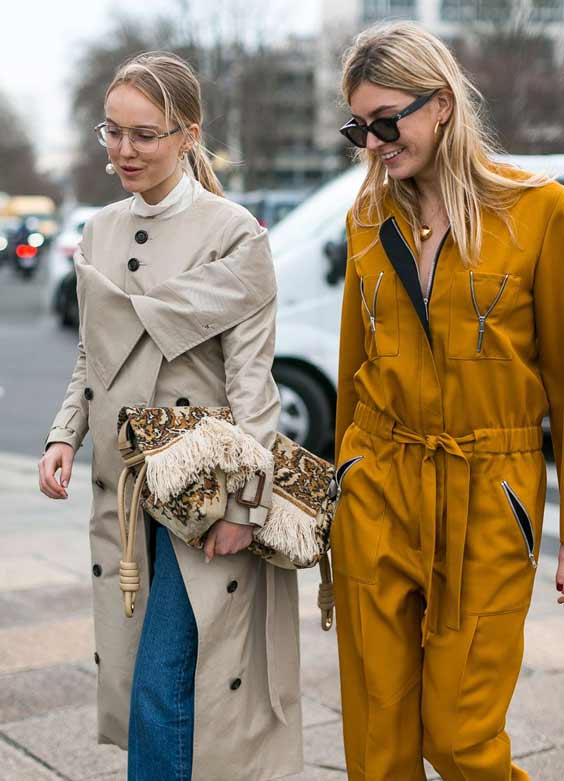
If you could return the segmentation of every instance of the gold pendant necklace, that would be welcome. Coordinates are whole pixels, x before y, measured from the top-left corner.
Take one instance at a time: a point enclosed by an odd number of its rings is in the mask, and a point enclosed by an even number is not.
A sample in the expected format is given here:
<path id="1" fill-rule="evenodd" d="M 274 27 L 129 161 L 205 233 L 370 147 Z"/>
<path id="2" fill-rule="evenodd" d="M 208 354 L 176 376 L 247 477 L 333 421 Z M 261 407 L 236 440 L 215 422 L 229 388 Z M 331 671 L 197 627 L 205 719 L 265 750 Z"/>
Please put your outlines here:
<path id="1" fill-rule="evenodd" d="M 423 242 L 427 240 L 432 236 L 433 230 L 429 225 L 424 224 L 420 228 L 419 232 L 420 238 Z"/>

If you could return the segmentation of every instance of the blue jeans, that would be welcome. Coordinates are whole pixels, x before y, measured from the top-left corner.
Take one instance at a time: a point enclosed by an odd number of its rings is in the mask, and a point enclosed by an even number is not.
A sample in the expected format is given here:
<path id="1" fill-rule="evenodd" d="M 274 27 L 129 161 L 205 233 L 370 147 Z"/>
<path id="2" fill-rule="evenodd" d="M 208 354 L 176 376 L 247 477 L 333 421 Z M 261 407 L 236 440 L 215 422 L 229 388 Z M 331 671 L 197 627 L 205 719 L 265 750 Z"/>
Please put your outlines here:
<path id="1" fill-rule="evenodd" d="M 128 769 L 128 781 L 190 781 L 192 772 L 194 709 L 194 683 L 198 646 L 197 625 L 166 527 L 156 524 L 156 540 L 154 560 L 154 572 L 134 670 L 129 728 Z"/>

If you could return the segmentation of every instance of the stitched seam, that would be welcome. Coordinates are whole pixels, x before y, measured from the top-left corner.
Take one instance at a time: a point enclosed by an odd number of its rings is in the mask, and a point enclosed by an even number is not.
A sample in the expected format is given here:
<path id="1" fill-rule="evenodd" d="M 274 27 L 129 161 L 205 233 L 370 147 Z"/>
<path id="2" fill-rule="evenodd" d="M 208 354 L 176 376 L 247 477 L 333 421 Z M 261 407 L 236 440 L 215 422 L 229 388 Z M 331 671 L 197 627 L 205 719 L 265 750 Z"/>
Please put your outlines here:
<path id="1" fill-rule="evenodd" d="M 543 239 L 539 253 L 535 263 L 533 277 L 533 287 L 536 283 L 536 276 L 541 257 L 542 257 L 549 234 L 549 227 L 556 212 L 558 207 L 563 201 L 562 193 L 559 191 L 555 200 L 554 205 L 547 220 L 546 225 L 543 231 Z"/>
<path id="2" fill-rule="evenodd" d="M 184 700 L 182 694 L 191 648 L 188 642 L 186 649 L 184 659 L 176 679 L 175 708 L 176 706 L 177 718 L 176 722 L 177 728 L 177 738 L 178 758 L 179 762 L 176 769 L 176 773 L 178 781 L 190 781 L 185 776 L 185 753 L 183 745 L 183 728 L 185 728 L 185 722 L 186 718 L 184 708 Z"/>
<path id="3" fill-rule="evenodd" d="M 478 610 L 463 610 L 462 613 L 463 615 L 476 616 L 490 616 L 503 615 L 510 614 L 522 611 L 524 609 L 529 607 L 530 601 L 517 607 L 509 609 L 503 610 L 494 611 Z"/>
<path id="4" fill-rule="evenodd" d="M 368 696 L 377 703 L 377 707 L 383 709 L 396 704 L 408 694 L 421 680 L 421 670 L 416 670 L 414 674 L 408 680 L 399 690 L 388 698 L 381 700 L 370 695 Z"/>

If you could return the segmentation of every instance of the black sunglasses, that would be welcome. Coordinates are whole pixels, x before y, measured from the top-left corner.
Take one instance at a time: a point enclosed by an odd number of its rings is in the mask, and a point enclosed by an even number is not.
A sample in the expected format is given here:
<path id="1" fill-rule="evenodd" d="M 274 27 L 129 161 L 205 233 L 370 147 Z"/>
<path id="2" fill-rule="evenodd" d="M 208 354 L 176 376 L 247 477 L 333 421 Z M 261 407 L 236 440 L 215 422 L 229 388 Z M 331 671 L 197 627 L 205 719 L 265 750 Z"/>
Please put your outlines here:
<path id="1" fill-rule="evenodd" d="M 398 140 L 400 136 L 400 132 L 397 124 L 399 120 L 415 112 L 427 103 L 436 93 L 435 91 L 428 95 L 419 97 L 410 104 L 403 110 L 391 117 L 386 117 L 378 118 L 368 125 L 359 124 L 355 118 L 351 118 L 344 126 L 340 128 L 339 132 L 353 144 L 358 147 L 363 148 L 367 147 L 367 137 L 369 132 L 376 136 L 378 139 L 384 142 L 393 142 Z"/>

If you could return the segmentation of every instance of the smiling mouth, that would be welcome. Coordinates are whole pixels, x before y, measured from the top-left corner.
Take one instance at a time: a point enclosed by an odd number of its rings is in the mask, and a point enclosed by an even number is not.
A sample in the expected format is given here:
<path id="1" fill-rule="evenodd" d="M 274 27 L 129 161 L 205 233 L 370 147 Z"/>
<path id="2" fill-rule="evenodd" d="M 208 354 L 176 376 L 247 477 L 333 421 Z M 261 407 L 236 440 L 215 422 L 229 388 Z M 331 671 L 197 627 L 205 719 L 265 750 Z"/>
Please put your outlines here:
<path id="1" fill-rule="evenodd" d="M 381 154 L 381 159 L 385 161 L 388 161 L 395 158 L 396 157 L 404 151 L 404 149 L 403 148 L 386 154 Z"/>

